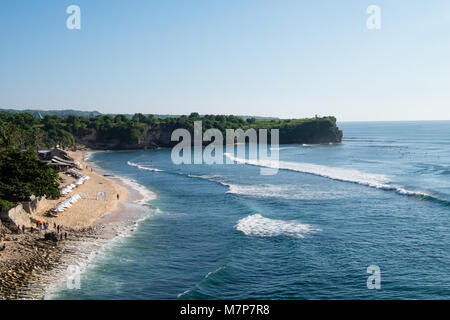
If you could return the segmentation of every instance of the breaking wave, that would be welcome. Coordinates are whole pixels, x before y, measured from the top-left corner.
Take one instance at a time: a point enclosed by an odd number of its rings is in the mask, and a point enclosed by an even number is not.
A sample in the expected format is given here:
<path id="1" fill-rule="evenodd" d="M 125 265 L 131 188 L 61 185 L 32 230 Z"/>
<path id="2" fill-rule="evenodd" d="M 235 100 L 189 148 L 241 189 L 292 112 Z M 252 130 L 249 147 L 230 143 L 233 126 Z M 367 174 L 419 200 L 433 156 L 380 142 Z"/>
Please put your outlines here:
<path id="1" fill-rule="evenodd" d="M 134 180 L 120 176 L 117 178 L 122 181 L 122 182 L 138 192 L 142 197 L 142 199 L 136 200 L 135 203 L 141 204 L 145 204 L 149 202 L 150 201 L 155 200 L 157 197 L 156 193 L 145 187 Z"/>
<path id="2" fill-rule="evenodd" d="M 290 185 L 275 185 L 271 184 L 259 185 L 251 185 L 231 184 L 221 183 L 229 187 L 227 193 L 262 198 L 276 198 L 281 199 L 304 200 L 331 199 L 338 199 L 346 196 L 346 194 L 335 191 L 331 192 L 331 191 L 316 190 L 312 189 L 307 185 L 300 186 Z"/>
<path id="3" fill-rule="evenodd" d="M 296 147 L 270 147 L 270 150 L 277 151 L 279 151 L 289 149 L 296 149 Z"/>
<path id="4" fill-rule="evenodd" d="M 279 220 L 266 218 L 259 214 L 254 214 L 239 220 L 235 226 L 236 230 L 240 231 L 246 235 L 250 236 L 267 237 L 290 236 L 288 237 L 302 238 L 308 233 L 321 231 L 320 229 L 316 229 L 309 225 L 300 223 L 294 220 L 290 221 Z"/>
<path id="5" fill-rule="evenodd" d="M 156 172 L 160 172 L 165 171 L 160 169 L 155 168 L 147 167 L 134 163 L 130 161 L 129 161 L 126 163 L 130 166 L 137 167 L 139 169 L 149 171 Z"/>
<path id="6" fill-rule="evenodd" d="M 386 175 L 368 173 L 357 170 L 326 166 L 308 163 L 302 163 L 281 161 L 265 160 L 250 160 L 238 158 L 226 153 L 225 155 L 229 158 L 238 163 L 258 166 L 270 168 L 287 170 L 310 174 L 327 178 L 334 180 L 354 183 L 382 190 L 394 191 L 401 195 L 416 196 L 427 199 L 433 199 L 442 202 L 448 203 L 448 202 L 434 197 L 426 192 L 415 190 L 408 190 L 403 187 L 391 183 Z"/>

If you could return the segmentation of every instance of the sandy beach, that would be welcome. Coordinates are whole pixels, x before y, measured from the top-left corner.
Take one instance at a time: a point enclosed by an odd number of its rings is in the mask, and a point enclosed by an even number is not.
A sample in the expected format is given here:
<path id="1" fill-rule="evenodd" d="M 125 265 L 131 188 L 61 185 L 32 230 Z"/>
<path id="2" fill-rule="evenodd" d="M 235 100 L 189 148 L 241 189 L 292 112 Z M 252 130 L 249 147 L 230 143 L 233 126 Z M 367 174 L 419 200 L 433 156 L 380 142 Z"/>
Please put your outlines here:
<path id="1" fill-rule="evenodd" d="M 67 250 L 67 244 L 106 237 L 101 233 L 102 227 L 106 224 L 120 220 L 129 213 L 124 204 L 128 202 L 142 199 L 142 195 L 135 190 L 125 184 L 118 178 L 106 173 L 84 161 L 87 151 L 78 151 L 74 152 L 68 152 L 71 157 L 79 161 L 84 169 L 78 171 L 90 178 L 67 195 L 56 200 L 46 200 L 41 208 L 30 216 L 30 222 L 26 227 L 25 232 L 12 232 L 2 227 L 0 238 L 1 245 L 5 244 L 6 249 L 0 252 L 0 299 L 19 299 L 23 297 L 24 288 L 32 281 L 43 276 L 55 267 L 59 267 L 64 264 L 65 256 L 71 254 L 71 250 Z M 67 233 L 67 238 L 56 243 L 44 240 L 45 231 L 38 230 L 30 233 L 30 227 L 35 227 L 34 220 L 40 220 L 49 224 L 49 231 L 55 231 L 54 224 L 61 227 L 62 232 Z M 56 217 L 52 217 L 47 214 L 49 210 L 68 197 L 75 194 L 79 194 L 81 199 Z M 60 176 L 63 180 L 60 186 L 65 186 L 76 179 L 61 172 Z M 102 195 L 97 199 L 97 191 L 106 192 L 106 200 Z"/>
<path id="2" fill-rule="evenodd" d="M 83 161 L 86 151 L 78 151 L 74 152 L 68 152 L 71 157 L 79 161 L 83 165 L 83 170 L 77 170 L 91 178 L 75 189 L 65 197 L 55 200 L 49 200 L 46 206 L 32 216 L 32 218 L 49 222 L 51 226 L 55 223 L 62 226 L 76 229 L 89 227 L 97 220 L 117 209 L 119 203 L 126 202 L 129 194 L 129 190 L 121 184 L 114 181 L 110 178 L 104 176 L 88 165 Z M 44 214 L 57 204 L 73 194 L 78 194 L 82 196 L 82 199 L 62 213 L 58 214 L 58 217 L 49 217 Z M 74 178 L 61 172 L 60 177 L 64 180 L 62 185 L 66 185 L 74 181 Z M 106 201 L 102 195 L 96 200 L 98 191 L 106 192 Z M 119 194 L 119 199 L 116 198 Z"/>

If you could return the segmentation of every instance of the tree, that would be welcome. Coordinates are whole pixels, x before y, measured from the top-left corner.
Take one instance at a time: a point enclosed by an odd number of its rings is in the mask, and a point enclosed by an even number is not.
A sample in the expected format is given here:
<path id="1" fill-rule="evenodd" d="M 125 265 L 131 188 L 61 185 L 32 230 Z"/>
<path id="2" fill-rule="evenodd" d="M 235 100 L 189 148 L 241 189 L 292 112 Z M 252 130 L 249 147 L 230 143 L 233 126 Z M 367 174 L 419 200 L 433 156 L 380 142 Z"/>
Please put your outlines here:
<path id="1" fill-rule="evenodd" d="M 142 113 L 137 113 L 133 115 L 132 120 L 133 121 L 137 123 L 145 122 L 146 118 Z"/>
<path id="2" fill-rule="evenodd" d="M 46 163 L 39 160 L 37 154 L 32 150 L 24 152 L 16 149 L 0 152 L 0 199 L 13 203 L 28 201 L 32 195 L 39 197 L 46 196 L 50 198 L 58 198 L 60 194 L 59 189 L 59 183 L 60 179 L 57 171 L 52 168 Z"/>
<path id="3" fill-rule="evenodd" d="M 18 146 L 18 137 L 17 139 L 18 133 L 16 127 L 11 123 L 0 123 L 0 149 L 6 149 L 13 148 Z"/>

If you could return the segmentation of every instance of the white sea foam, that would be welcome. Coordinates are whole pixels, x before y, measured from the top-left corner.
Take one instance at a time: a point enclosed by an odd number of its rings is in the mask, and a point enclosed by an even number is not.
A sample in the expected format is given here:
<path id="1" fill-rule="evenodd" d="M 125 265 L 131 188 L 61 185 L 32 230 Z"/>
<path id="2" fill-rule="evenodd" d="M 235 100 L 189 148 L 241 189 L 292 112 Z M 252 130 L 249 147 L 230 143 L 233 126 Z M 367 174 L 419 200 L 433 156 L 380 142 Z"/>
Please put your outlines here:
<path id="1" fill-rule="evenodd" d="M 230 185 L 222 181 L 223 176 L 219 175 L 197 175 L 189 174 L 188 176 L 192 178 L 195 178 L 207 180 L 209 181 L 218 183 L 228 187 Z"/>
<path id="2" fill-rule="evenodd" d="M 302 238 L 308 233 L 321 231 L 320 229 L 314 228 L 307 224 L 303 224 L 295 220 L 289 221 L 271 219 L 264 217 L 260 214 L 254 214 L 239 220 L 235 227 L 239 231 L 249 236 L 269 237 L 286 236 Z"/>
<path id="3" fill-rule="evenodd" d="M 155 193 L 144 186 L 133 180 L 129 178 L 117 176 L 116 178 L 117 178 L 122 181 L 122 182 L 138 192 L 143 198 L 139 200 L 135 202 L 139 204 L 144 204 L 148 203 L 148 202 L 156 199 L 157 197 L 156 193 Z M 152 168 L 146 168 L 144 167 L 140 168 L 138 166 L 140 165 L 128 161 L 128 165 L 138 167 L 140 169 L 146 170 L 150 170 Z M 85 155 L 85 159 L 87 155 L 89 157 L 86 159 L 89 159 L 94 152 L 87 152 Z M 162 170 L 154 169 L 154 171 L 160 171 Z M 99 152 L 101 151 L 97 151 L 95 152 Z"/>
<path id="4" fill-rule="evenodd" d="M 338 199 L 347 196 L 345 193 L 334 191 L 314 190 L 310 185 L 304 185 L 300 186 L 294 185 L 276 185 L 272 184 L 258 185 L 227 184 L 229 188 L 228 193 L 260 198 L 277 198 L 282 199 L 305 200 L 330 199 Z"/>
<path id="5" fill-rule="evenodd" d="M 295 149 L 295 147 L 270 147 L 270 150 L 277 151 L 289 149 Z"/>
<path id="6" fill-rule="evenodd" d="M 155 200 L 157 197 L 156 193 L 155 193 L 144 186 L 133 180 L 129 178 L 122 177 L 118 177 L 123 183 L 129 186 L 137 191 L 141 194 L 143 198 L 135 202 L 141 204 L 145 204 L 150 201 Z"/>
<path id="7" fill-rule="evenodd" d="M 186 290 L 183 292 L 177 295 L 177 297 L 178 299 L 185 295 L 194 289 L 189 289 L 187 290 Z"/>
<path id="8" fill-rule="evenodd" d="M 83 157 L 83 161 L 86 162 L 86 161 L 90 161 L 91 155 L 92 157 L 93 152 L 86 152 Z"/>
<path id="9" fill-rule="evenodd" d="M 130 161 L 129 161 L 126 163 L 130 166 L 137 167 L 139 169 L 149 171 L 157 172 L 161 172 L 164 171 L 156 168 L 146 167 L 136 163 L 134 163 Z"/>
<path id="10" fill-rule="evenodd" d="M 403 195 L 430 196 L 428 193 L 422 191 L 408 190 L 403 187 L 391 183 L 387 176 L 380 174 L 367 173 L 358 170 L 333 167 L 308 163 L 280 161 L 266 160 L 250 160 L 238 158 L 226 152 L 225 156 L 238 163 L 271 168 L 275 168 L 293 171 L 315 175 L 339 181 L 355 183 L 378 189 L 391 190 Z"/>
<path id="11" fill-rule="evenodd" d="M 195 178 L 204 179 L 209 181 L 218 183 L 229 188 L 228 192 L 226 193 L 261 198 L 277 198 L 282 199 L 305 200 L 330 199 L 337 199 L 347 197 L 347 193 L 334 190 L 331 191 L 319 190 L 310 185 L 291 185 L 285 184 L 281 185 L 271 184 L 256 184 L 254 185 L 238 184 L 231 183 L 226 181 L 222 175 L 189 175 L 190 177 Z"/>
<path id="12" fill-rule="evenodd" d="M 210 276 L 219 272 L 224 269 L 225 269 L 225 266 L 222 266 L 213 271 L 207 273 L 207 276 L 206 274 L 205 279 L 209 278 Z"/>

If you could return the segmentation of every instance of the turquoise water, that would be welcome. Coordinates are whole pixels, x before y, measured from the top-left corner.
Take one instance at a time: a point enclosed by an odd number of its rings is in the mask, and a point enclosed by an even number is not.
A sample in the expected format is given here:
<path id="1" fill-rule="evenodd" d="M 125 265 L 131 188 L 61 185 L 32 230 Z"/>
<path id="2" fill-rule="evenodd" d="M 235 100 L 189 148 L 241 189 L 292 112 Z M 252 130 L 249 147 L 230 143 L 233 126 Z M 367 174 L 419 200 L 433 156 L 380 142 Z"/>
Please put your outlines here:
<path id="1" fill-rule="evenodd" d="M 147 209 L 148 215 L 131 234 L 103 250 L 81 276 L 81 290 L 61 290 L 54 297 L 65 299 L 354 299 L 427 299 L 450 298 L 450 122 L 394 122 L 390 123 L 341 123 L 345 140 L 340 145 L 282 145 L 279 150 L 282 169 L 274 176 L 261 176 L 259 167 L 247 164 L 223 165 L 172 165 L 169 150 L 110 152 L 96 153 L 92 158 L 99 166 L 115 174 L 132 179 L 155 192 L 158 196 Z M 378 265 L 381 271 L 381 290 L 369 290 L 366 285 L 368 265 Z"/>

